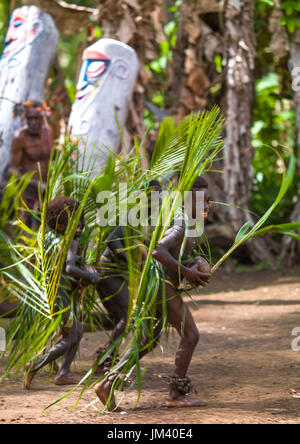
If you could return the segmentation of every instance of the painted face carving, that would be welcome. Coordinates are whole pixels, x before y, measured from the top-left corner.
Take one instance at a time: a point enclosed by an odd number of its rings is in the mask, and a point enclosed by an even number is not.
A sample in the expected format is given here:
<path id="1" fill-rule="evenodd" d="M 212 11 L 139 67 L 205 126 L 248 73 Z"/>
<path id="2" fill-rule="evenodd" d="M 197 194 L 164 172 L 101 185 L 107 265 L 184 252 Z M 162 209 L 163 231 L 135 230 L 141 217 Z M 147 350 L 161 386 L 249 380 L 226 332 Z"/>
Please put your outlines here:
<path id="1" fill-rule="evenodd" d="M 5 44 L 3 53 L 2 58 L 10 57 L 18 52 L 22 49 L 34 39 L 41 30 L 41 24 L 39 20 L 33 20 L 29 16 L 29 14 L 24 7 L 22 12 L 21 8 L 14 11 L 11 17 L 5 41 Z"/>
<path id="2" fill-rule="evenodd" d="M 120 127 L 124 129 L 136 77 L 138 72 L 138 61 L 135 51 L 125 44 L 113 39 L 100 39 L 85 50 L 77 86 L 76 100 L 73 104 L 68 126 L 69 131 L 73 139 L 78 143 L 79 151 L 79 163 L 83 170 L 92 173 L 91 169 L 99 172 L 105 165 L 110 152 L 119 152 L 120 142 Z M 88 159 L 94 158 L 94 162 L 89 163 Z"/>
<path id="3" fill-rule="evenodd" d="M 92 51 L 87 49 L 83 55 L 83 62 L 80 73 L 77 85 L 76 98 L 77 106 L 92 93 L 94 89 L 99 87 L 105 78 L 111 62 L 105 55 L 97 51 Z"/>

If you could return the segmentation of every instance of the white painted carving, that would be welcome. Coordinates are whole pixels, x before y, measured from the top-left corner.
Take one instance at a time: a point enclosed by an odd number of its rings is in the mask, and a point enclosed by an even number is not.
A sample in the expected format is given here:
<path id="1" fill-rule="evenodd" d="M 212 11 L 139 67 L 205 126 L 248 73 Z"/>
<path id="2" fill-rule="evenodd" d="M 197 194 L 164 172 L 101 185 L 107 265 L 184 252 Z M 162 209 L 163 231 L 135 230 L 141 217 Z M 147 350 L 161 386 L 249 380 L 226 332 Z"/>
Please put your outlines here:
<path id="1" fill-rule="evenodd" d="M 4 170 L 9 161 L 11 141 L 14 132 L 22 125 L 22 121 L 18 118 L 13 118 L 13 112 L 14 104 L 26 101 L 35 100 L 42 101 L 44 96 L 44 88 L 49 68 L 57 49 L 58 37 L 58 33 L 51 17 L 35 6 L 24 6 L 14 10 L 11 16 L 9 26 L 6 37 L 4 49 L 0 61 L 0 179 L 2 179 Z"/>
<path id="2" fill-rule="evenodd" d="M 135 51 L 127 45 L 112 39 L 101 39 L 86 49 L 83 55 L 83 61 L 77 85 L 76 99 L 73 105 L 69 123 L 70 133 L 78 139 L 81 156 L 86 148 L 84 171 L 88 170 L 88 160 L 92 155 L 94 160 L 91 164 L 94 169 L 88 173 L 95 174 L 105 166 L 110 151 L 119 152 L 120 144 L 120 134 L 117 122 L 118 121 L 122 129 L 126 122 L 131 98 L 138 70 L 138 61 Z"/>

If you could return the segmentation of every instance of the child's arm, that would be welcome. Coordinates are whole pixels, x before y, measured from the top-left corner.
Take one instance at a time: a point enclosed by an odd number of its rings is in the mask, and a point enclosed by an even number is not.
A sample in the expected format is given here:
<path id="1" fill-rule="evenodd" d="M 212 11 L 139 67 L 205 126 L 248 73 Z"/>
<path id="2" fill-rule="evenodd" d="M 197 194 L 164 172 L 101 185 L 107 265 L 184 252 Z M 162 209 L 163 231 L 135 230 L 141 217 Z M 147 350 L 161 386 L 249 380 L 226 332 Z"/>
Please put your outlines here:
<path id="1" fill-rule="evenodd" d="M 23 165 L 23 140 L 24 136 L 23 135 L 23 139 L 19 132 L 18 134 L 13 137 L 11 145 L 11 158 L 9 166 L 9 175 L 13 174 L 13 173 L 19 176 L 21 175 L 20 171 Z"/>
<path id="2" fill-rule="evenodd" d="M 176 246 L 181 247 L 184 237 L 184 228 L 175 225 L 168 230 L 163 238 L 152 252 L 152 256 L 164 265 L 166 269 L 175 272 L 179 270 L 182 275 L 197 285 L 205 286 L 210 277 L 210 273 L 203 273 L 196 269 L 192 269 L 187 267 L 182 264 L 181 263 L 179 267 L 179 263 L 171 253 L 172 249 Z"/>
<path id="3" fill-rule="evenodd" d="M 123 228 L 119 225 L 108 237 L 106 241 L 107 245 L 112 252 L 114 254 L 115 254 L 120 257 L 126 262 L 127 262 L 127 256 L 125 252 L 126 251 L 119 251 L 125 248 L 124 239 Z"/>
<path id="4" fill-rule="evenodd" d="M 77 240 L 73 240 L 68 253 L 66 263 L 65 270 L 66 274 L 76 279 L 81 279 L 94 285 L 99 283 L 100 277 L 97 272 L 91 272 L 85 271 L 78 267 L 76 263 L 76 258 L 78 250 L 78 246 L 79 244 Z"/>

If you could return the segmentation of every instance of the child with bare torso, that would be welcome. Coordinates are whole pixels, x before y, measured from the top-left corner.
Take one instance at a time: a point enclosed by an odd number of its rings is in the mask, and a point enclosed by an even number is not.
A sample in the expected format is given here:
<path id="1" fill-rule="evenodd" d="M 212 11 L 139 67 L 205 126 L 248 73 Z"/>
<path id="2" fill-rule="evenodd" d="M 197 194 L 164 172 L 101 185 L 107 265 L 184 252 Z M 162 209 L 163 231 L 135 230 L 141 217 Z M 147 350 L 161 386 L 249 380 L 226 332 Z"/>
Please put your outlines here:
<path id="1" fill-rule="evenodd" d="M 81 261 L 81 247 L 79 239 L 84 227 L 84 218 L 82 214 L 76 233 L 69 250 L 64 268 L 64 273 L 65 277 L 62 277 L 57 299 L 57 306 L 58 310 L 67 309 L 62 318 L 61 337 L 54 347 L 53 347 L 34 363 L 27 363 L 26 368 L 27 372 L 25 380 L 25 388 L 30 389 L 31 382 L 38 370 L 50 363 L 63 356 L 63 362 L 54 380 L 56 385 L 61 385 L 76 384 L 78 381 L 68 376 L 71 364 L 77 352 L 83 332 L 81 324 L 76 315 L 78 303 L 78 295 L 75 294 L 81 282 L 94 285 L 99 284 L 100 278 L 97 272 L 84 270 Z M 50 229 L 59 235 L 63 236 L 66 230 L 69 219 L 78 209 L 79 203 L 65 197 L 59 197 L 50 202 L 48 206 L 47 217 L 47 223 Z M 72 278 L 70 281 L 67 276 Z M 72 307 L 72 316 L 71 313 L 71 305 Z"/>
<path id="2" fill-rule="evenodd" d="M 175 328 L 181 338 L 180 344 L 175 357 L 175 369 L 170 381 L 169 397 L 166 402 L 167 407 L 199 407 L 205 405 L 204 402 L 188 395 L 191 389 L 191 383 L 187 373 L 194 351 L 199 339 L 199 335 L 197 327 L 188 306 L 183 301 L 178 286 L 183 276 L 195 286 L 201 285 L 205 287 L 210 277 L 210 267 L 204 260 L 191 259 L 191 254 L 194 246 L 195 238 L 187 236 L 183 253 L 179 262 L 180 255 L 185 236 L 185 224 L 175 224 L 167 230 L 163 238 L 152 252 L 152 256 L 162 265 L 165 271 L 165 285 L 167 320 L 171 326 Z M 104 405 L 111 411 L 121 409 L 116 406 L 113 394 L 115 379 L 118 375 L 118 371 L 106 377 L 95 386 L 96 394 Z M 210 200 L 207 182 L 200 177 L 195 181 L 192 191 L 193 195 L 192 206 L 193 217 L 195 217 L 197 200 L 194 195 L 197 191 L 202 191 L 204 196 L 204 204 L 203 217 L 206 218 L 208 213 Z M 162 289 L 161 287 L 157 308 L 157 323 L 154 333 L 155 341 L 152 348 L 158 343 L 161 332 L 163 310 L 162 305 Z M 139 360 L 152 349 L 146 346 L 150 339 L 145 335 L 140 346 Z M 133 351 L 129 350 L 122 358 L 119 364 L 128 360 Z"/>

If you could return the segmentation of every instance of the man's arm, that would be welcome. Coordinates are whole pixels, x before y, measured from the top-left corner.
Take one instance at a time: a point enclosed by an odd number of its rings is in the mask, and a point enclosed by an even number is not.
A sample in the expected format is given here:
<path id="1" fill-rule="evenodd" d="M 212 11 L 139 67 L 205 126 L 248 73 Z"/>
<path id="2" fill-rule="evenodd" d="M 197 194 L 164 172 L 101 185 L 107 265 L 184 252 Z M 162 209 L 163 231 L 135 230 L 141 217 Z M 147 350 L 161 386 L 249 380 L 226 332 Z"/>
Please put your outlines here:
<path id="1" fill-rule="evenodd" d="M 23 163 L 23 144 L 24 146 L 23 137 L 20 136 L 22 135 L 17 135 L 13 137 L 11 145 L 11 156 L 9 168 L 8 172 L 9 174 L 10 175 L 14 173 L 19 176 L 20 174 L 21 176 L 21 171 Z"/>
<path id="2" fill-rule="evenodd" d="M 178 270 L 184 276 L 193 282 L 198 285 L 206 285 L 207 281 L 209 280 L 210 274 L 200 272 L 195 269 L 191 269 L 178 262 L 171 252 L 175 245 L 181 246 L 184 238 L 185 228 L 175 225 L 167 230 L 166 234 L 156 247 L 152 252 L 152 256 L 160 262 L 165 266 L 166 270 L 170 270 L 178 273 Z"/>
<path id="3" fill-rule="evenodd" d="M 81 268 L 77 266 L 76 261 L 77 254 L 78 250 L 78 246 L 79 244 L 77 240 L 73 240 L 73 241 L 70 247 L 67 257 L 65 269 L 66 274 L 74 278 L 78 279 L 82 279 L 94 285 L 99 283 L 100 279 L 99 275 L 95 272 L 90 272 L 82 270 Z"/>

